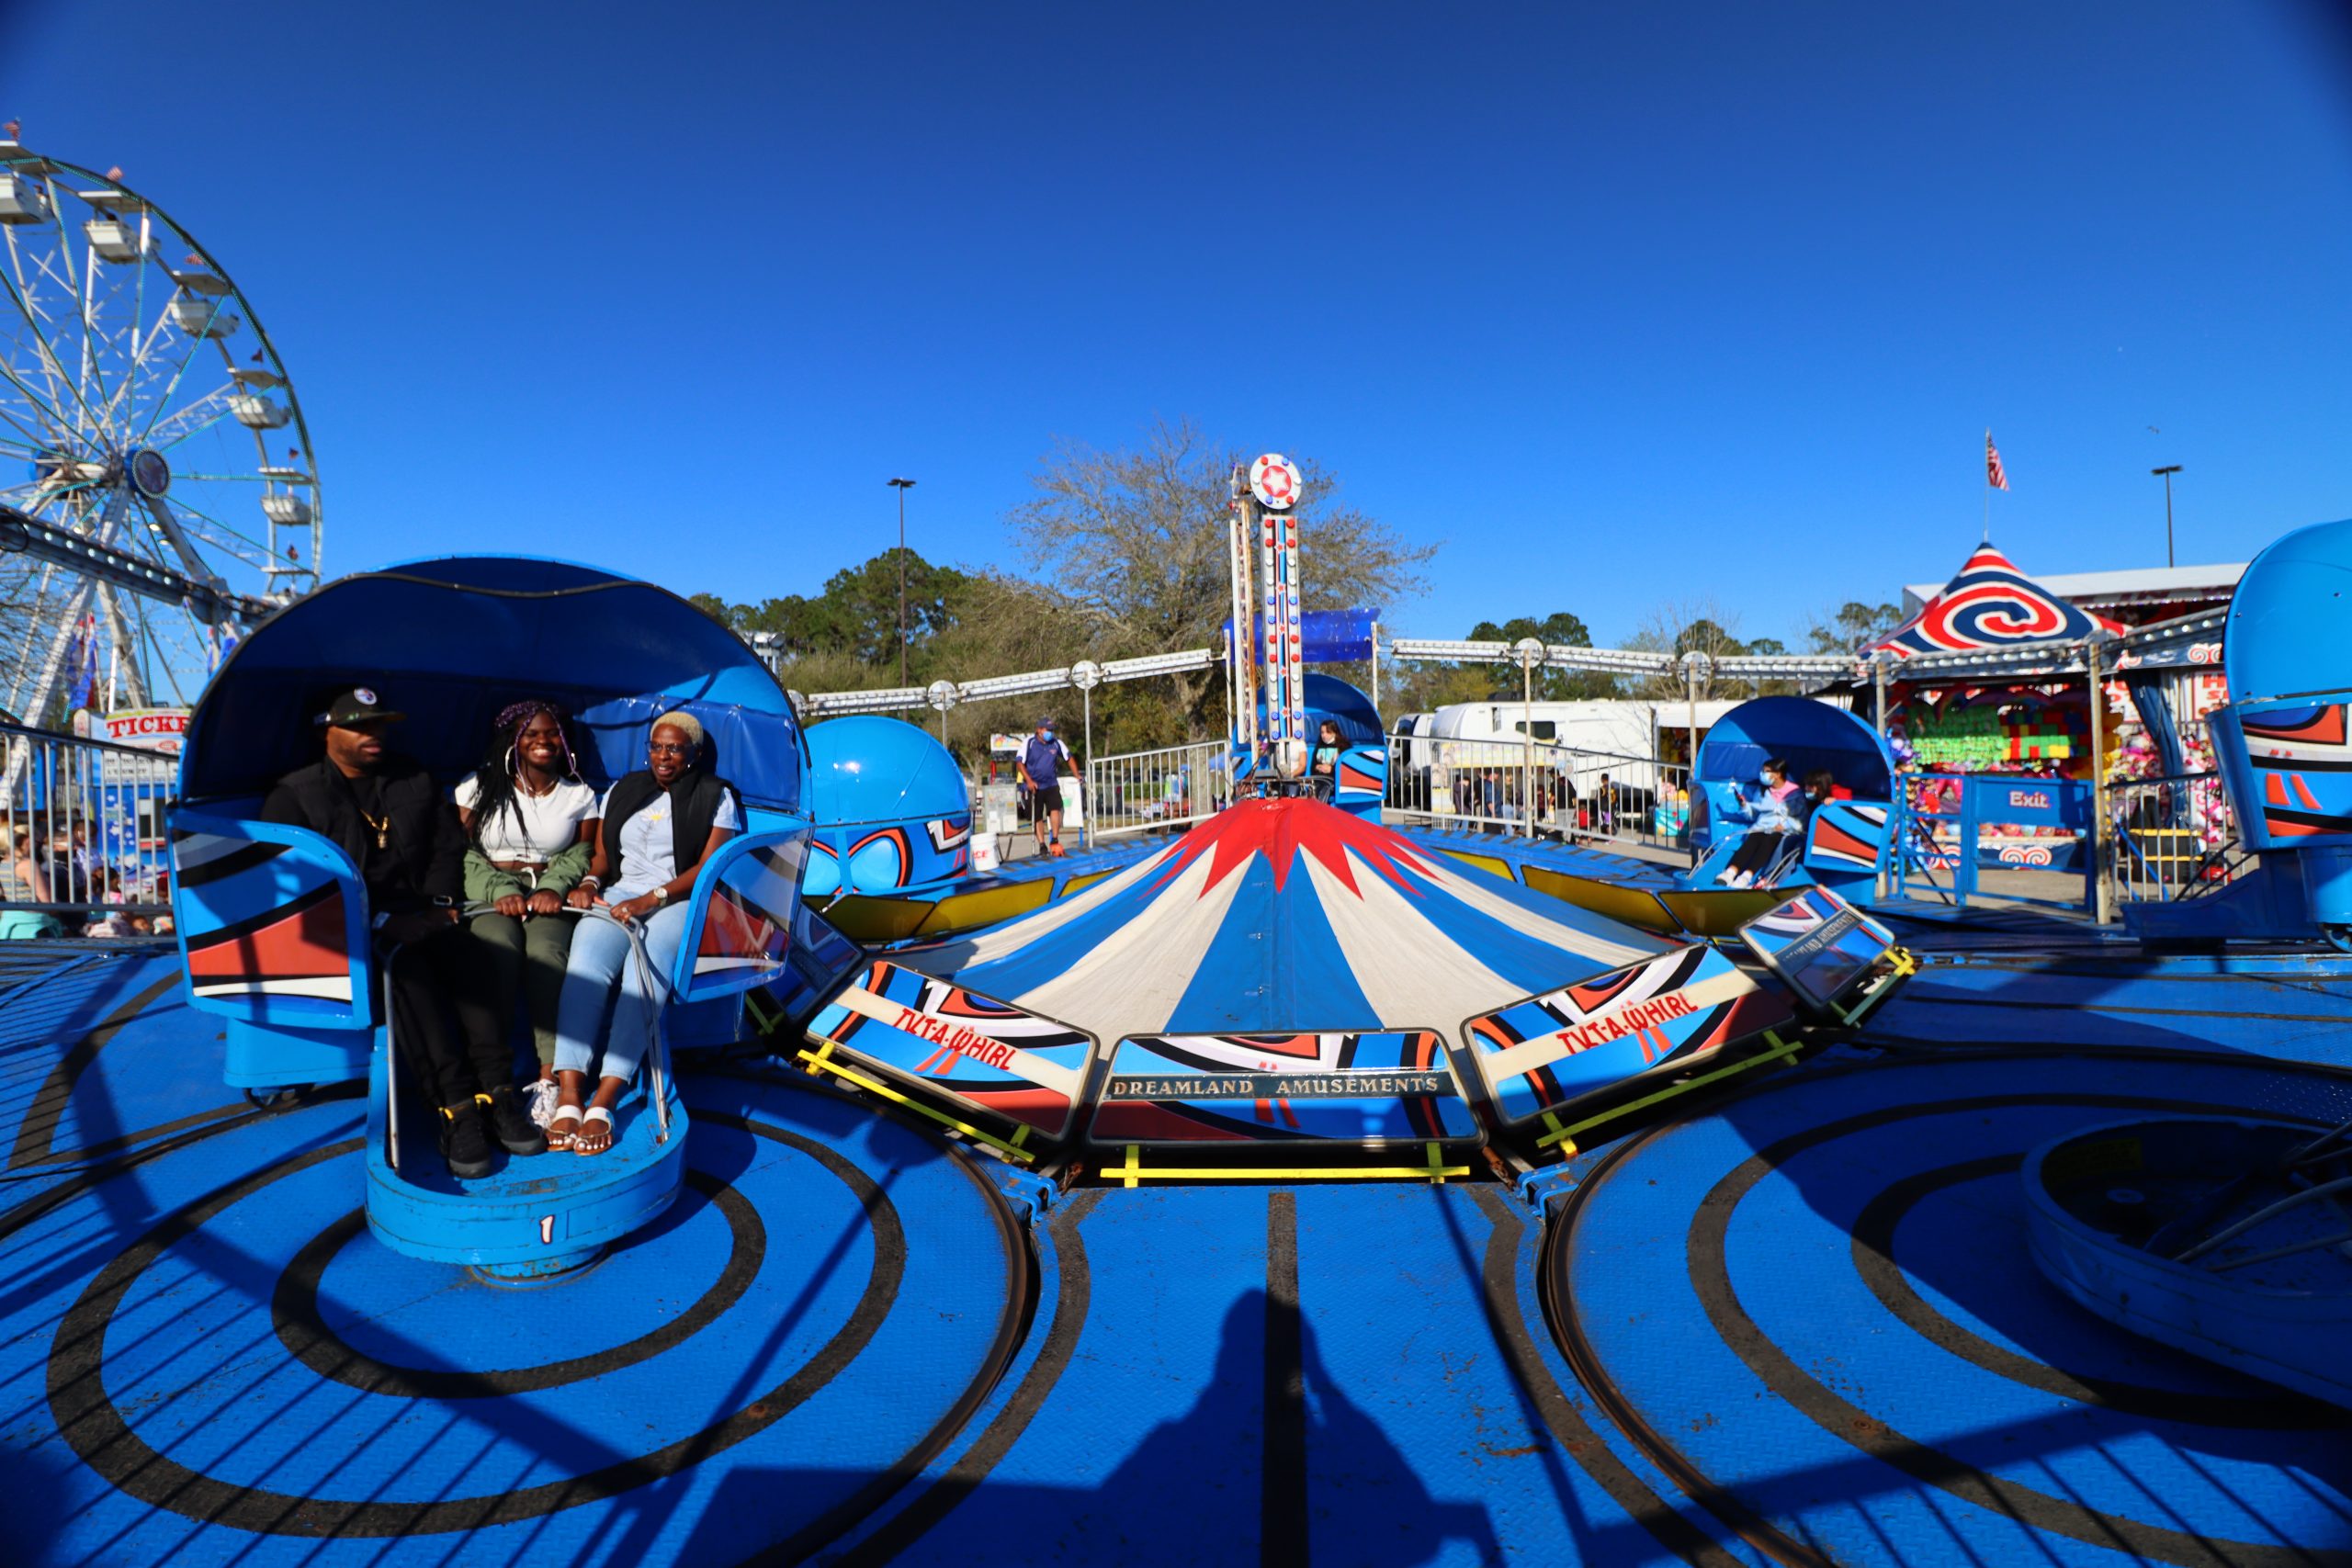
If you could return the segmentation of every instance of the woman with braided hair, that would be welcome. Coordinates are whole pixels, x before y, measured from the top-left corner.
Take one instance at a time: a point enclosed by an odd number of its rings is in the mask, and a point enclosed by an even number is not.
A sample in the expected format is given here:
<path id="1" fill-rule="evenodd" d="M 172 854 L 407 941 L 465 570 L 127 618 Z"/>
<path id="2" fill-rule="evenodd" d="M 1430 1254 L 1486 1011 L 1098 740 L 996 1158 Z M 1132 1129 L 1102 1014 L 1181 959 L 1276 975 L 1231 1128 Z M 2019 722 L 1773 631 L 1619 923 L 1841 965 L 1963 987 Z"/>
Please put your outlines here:
<path id="1" fill-rule="evenodd" d="M 464 892 L 468 904 L 492 906 L 469 920 L 470 934 L 489 949 L 498 986 L 491 1000 L 499 1020 L 512 1021 L 518 993 L 527 1009 L 538 1062 L 537 1080 L 532 1088 L 532 1118 L 543 1125 L 551 1118 L 556 1094 L 554 1072 L 556 1014 L 568 963 L 574 919 L 563 912 L 563 900 L 587 872 L 597 830 L 595 793 L 581 780 L 560 708 L 537 699 L 514 703 L 498 715 L 491 752 L 481 768 L 458 785 L 454 797 L 468 836 Z"/>

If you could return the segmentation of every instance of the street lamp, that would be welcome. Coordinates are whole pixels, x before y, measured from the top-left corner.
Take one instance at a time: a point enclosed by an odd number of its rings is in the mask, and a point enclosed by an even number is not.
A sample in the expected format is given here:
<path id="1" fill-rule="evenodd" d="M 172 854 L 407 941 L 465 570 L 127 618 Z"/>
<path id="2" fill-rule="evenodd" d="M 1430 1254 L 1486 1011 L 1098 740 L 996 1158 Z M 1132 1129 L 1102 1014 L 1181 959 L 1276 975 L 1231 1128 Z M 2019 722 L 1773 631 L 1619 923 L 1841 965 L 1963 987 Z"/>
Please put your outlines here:
<path id="1" fill-rule="evenodd" d="M 2174 540 L 2172 494 L 2172 476 L 2183 470 L 2181 466 L 2177 464 L 2151 469 L 2152 476 L 2162 477 L 2165 482 L 2166 509 L 2167 568 L 2174 566 Z"/>
<path id="2" fill-rule="evenodd" d="M 907 638 L 905 541 L 905 494 L 918 482 L 912 479 L 893 477 L 887 483 L 897 490 L 899 500 L 899 639 L 900 646 L 900 684 L 902 688 L 908 684 L 907 661 Z"/>

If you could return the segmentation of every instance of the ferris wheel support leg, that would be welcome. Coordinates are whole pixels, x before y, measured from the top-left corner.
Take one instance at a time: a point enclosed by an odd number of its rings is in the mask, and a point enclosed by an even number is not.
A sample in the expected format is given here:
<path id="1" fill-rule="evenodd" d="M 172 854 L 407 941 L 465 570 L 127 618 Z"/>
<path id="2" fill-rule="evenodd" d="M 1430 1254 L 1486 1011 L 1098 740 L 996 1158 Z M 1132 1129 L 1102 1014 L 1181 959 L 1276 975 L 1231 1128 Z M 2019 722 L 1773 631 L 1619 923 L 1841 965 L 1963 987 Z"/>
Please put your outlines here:
<path id="1" fill-rule="evenodd" d="M 61 683 L 66 656 L 82 616 L 88 612 L 96 584 L 90 578 L 78 580 L 62 602 L 62 608 L 31 681 L 18 693 L 17 716 L 23 723 L 38 728 L 46 719 L 49 706 Z"/>
<path id="2" fill-rule="evenodd" d="M 129 694 L 131 706 L 146 706 L 149 700 L 146 682 L 141 672 L 141 648 L 119 595 L 112 589 L 102 585 L 97 590 L 121 681 Z M 105 705 L 110 708 L 115 705 L 110 699 Z"/>

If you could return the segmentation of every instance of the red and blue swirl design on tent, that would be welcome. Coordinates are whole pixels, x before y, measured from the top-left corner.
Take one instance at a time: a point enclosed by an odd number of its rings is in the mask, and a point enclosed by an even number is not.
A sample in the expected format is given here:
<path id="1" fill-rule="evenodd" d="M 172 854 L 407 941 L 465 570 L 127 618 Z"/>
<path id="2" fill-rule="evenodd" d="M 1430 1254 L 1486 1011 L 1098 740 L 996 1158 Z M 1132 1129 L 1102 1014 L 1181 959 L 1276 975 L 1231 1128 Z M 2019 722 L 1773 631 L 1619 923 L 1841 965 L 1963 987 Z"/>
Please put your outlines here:
<path id="1" fill-rule="evenodd" d="M 1989 541 L 1980 545 L 1959 571 L 1919 612 L 1885 637 L 1861 649 L 1865 653 L 1886 649 L 1902 659 L 1928 653 L 1962 652 L 2054 640 L 2080 640 L 2098 629 L 2122 630 L 2119 625 L 2093 615 L 2043 590 Z"/>

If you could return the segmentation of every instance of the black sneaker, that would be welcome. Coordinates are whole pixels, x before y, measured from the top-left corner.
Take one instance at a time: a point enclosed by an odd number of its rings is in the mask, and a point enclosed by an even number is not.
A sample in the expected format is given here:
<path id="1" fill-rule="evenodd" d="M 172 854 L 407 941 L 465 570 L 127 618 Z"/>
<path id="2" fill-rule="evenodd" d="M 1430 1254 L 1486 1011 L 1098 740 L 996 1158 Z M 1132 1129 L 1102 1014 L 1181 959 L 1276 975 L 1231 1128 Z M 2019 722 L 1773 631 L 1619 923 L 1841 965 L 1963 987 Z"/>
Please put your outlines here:
<path id="1" fill-rule="evenodd" d="M 511 1154 L 528 1156 L 546 1152 L 547 1145 L 544 1134 L 532 1121 L 519 1095 L 510 1084 L 484 1095 L 476 1095 L 477 1104 L 487 1104 L 492 1136 Z"/>
<path id="2" fill-rule="evenodd" d="M 462 1179 L 474 1179 L 488 1176 L 492 1167 L 481 1106 L 473 1100 L 442 1110 L 443 1122 L 440 1130 L 440 1150 L 452 1175 Z"/>

